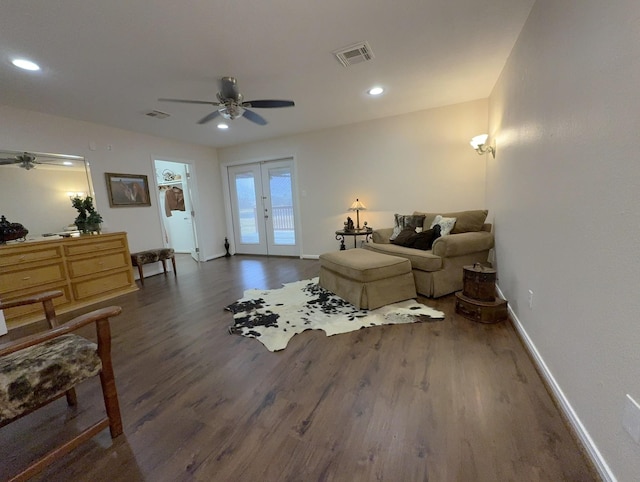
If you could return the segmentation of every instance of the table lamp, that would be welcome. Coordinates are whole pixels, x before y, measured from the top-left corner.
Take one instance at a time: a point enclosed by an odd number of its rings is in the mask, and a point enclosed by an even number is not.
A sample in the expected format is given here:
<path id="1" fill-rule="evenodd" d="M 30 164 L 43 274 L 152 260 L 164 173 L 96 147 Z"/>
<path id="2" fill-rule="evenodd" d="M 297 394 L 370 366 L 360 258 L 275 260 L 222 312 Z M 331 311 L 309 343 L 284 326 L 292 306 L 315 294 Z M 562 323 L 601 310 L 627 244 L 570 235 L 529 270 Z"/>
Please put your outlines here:
<path id="1" fill-rule="evenodd" d="M 356 201 L 350 206 L 349 210 L 352 211 L 356 211 L 357 222 L 356 229 L 360 230 L 361 228 L 359 224 L 359 211 L 362 210 L 366 210 L 366 207 L 358 200 L 360 199 L 356 199 Z"/>

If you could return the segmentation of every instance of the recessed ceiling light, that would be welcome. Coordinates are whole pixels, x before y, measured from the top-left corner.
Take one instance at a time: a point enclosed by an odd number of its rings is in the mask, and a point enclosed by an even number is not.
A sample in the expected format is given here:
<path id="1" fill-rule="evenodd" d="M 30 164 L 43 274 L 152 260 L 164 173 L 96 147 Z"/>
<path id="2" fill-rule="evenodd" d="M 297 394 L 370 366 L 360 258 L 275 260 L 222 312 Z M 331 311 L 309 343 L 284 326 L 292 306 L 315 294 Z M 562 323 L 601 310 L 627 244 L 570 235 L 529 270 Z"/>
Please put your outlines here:
<path id="1" fill-rule="evenodd" d="M 229 128 L 229 126 L 228 125 L 224 123 L 221 123 L 217 125 L 218 129 L 225 130 Z"/>
<path id="2" fill-rule="evenodd" d="M 377 86 L 368 90 L 367 93 L 372 96 L 376 96 L 381 95 L 384 91 L 385 90 L 381 87 Z"/>
<path id="3" fill-rule="evenodd" d="M 40 70 L 40 67 L 35 63 L 31 61 L 24 59 L 14 59 L 13 61 L 12 59 L 12 64 L 17 67 L 22 69 L 32 71 L 36 71 Z"/>
<path id="4" fill-rule="evenodd" d="M 65 161 L 64 160 L 63 165 L 67 166 L 71 166 L 74 164 L 70 161 Z"/>

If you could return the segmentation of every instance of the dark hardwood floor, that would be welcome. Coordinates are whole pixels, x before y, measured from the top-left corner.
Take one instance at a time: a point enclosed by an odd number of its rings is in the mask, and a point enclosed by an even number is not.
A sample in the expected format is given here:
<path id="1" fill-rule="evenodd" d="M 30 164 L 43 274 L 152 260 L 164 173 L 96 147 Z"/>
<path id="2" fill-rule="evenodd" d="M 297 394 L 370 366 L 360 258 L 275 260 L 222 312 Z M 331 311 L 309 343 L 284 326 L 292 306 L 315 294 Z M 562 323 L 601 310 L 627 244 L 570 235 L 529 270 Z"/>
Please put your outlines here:
<path id="1" fill-rule="evenodd" d="M 113 359 L 125 433 L 112 442 L 107 429 L 35 478 L 44 481 L 392 481 L 584 481 L 597 480 L 552 401 L 510 323 L 487 325 L 472 322 L 454 314 L 454 296 L 422 301 L 447 313 L 444 321 L 380 327 L 329 337 L 318 331 L 308 331 L 294 337 L 285 351 L 270 353 L 258 341 L 227 333 L 232 317 L 223 307 L 241 297 L 245 288 L 277 288 L 283 283 L 317 276 L 318 261 L 283 258 L 234 256 L 197 264 L 187 256 L 178 257 L 178 277 L 159 275 L 146 278 L 144 288 L 110 302 L 124 307 L 122 316 L 112 319 Z M 103 410 L 97 378 L 78 387 L 79 407 L 70 410 L 63 399 L 0 430 L 0 478 L 5 479 L 22 467 L 35 455 L 49 450 L 52 442 L 95 420 Z"/>

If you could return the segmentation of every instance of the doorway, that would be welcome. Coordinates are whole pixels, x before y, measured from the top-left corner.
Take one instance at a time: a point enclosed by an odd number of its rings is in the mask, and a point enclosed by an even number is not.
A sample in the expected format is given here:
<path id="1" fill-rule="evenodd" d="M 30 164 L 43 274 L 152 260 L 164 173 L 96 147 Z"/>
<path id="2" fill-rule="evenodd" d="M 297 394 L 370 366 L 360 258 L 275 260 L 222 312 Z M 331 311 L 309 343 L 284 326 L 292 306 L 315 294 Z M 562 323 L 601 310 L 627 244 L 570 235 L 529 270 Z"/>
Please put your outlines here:
<path id="1" fill-rule="evenodd" d="M 294 163 L 292 158 L 257 163 L 229 166 L 227 170 L 235 247 L 236 254 L 248 254 L 291 256 L 299 255 L 295 199 Z"/>
<path id="2" fill-rule="evenodd" d="M 163 243 L 165 247 L 173 248 L 176 253 L 189 253 L 194 260 L 200 261 L 199 249 L 197 243 L 195 215 L 191 185 L 193 181 L 190 165 L 186 163 L 162 160 L 154 160 L 156 177 L 158 208 L 161 220 Z"/>

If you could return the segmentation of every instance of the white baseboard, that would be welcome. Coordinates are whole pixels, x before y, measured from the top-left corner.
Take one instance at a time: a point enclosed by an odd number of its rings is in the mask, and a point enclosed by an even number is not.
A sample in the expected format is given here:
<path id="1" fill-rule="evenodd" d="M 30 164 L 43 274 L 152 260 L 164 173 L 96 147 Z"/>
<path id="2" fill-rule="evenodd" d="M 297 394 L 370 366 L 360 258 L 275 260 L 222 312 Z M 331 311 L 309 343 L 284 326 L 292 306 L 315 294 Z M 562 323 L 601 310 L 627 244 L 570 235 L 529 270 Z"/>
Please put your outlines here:
<path id="1" fill-rule="evenodd" d="M 557 382 L 522 324 L 510 305 L 508 305 L 508 311 L 515 327 L 524 344 L 546 382 L 564 415 L 573 428 L 602 479 L 606 482 L 616 482 L 616 478 L 609 467 L 590 435 L 582 423 Z M 498 285 L 495 286 L 499 296 L 503 299 L 505 298 Z"/>
<path id="2" fill-rule="evenodd" d="M 304 254 L 299 257 L 302 259 L 312 259 L 316 260 L 319 259 L 319 255 L 306 255 Z"/>
<path id="3" fill-rule="evenodd" d="M 218 253 L 208 257 L 204 258 L 204 262 L 219 258 L 224 257 L 226 256 L 226 252 L 224 253 Z"/>

